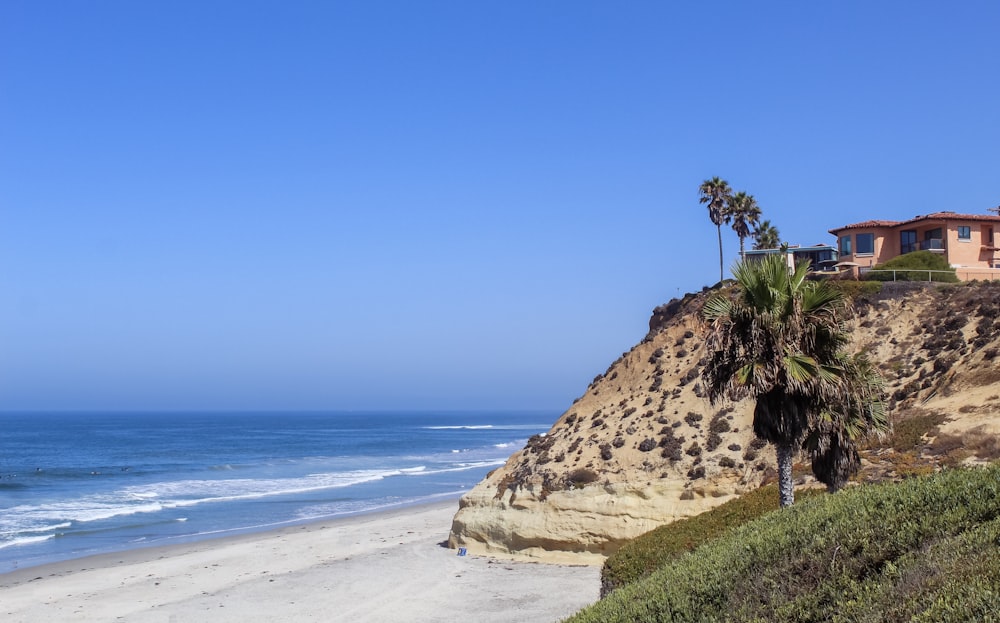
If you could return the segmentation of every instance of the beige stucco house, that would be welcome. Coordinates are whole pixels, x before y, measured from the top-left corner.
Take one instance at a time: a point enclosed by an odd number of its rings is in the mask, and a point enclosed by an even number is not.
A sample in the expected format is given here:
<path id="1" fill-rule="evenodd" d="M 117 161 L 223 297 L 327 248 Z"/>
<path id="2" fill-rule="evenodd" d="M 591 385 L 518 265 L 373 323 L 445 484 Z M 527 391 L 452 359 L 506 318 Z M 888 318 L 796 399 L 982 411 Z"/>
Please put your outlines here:
<path id="1" fill-rule="evenodd" d="M 857 264 L 862 272 L 904 253 L 920 250 L 943 254 L 961 280 L 986 279 L 1000 279 L 1000 215 L 973 215 L 950 212 L 938 212 L 926 215 L 921 215 L 905 221 L 871 220 L 828 230 L 838 238 L 839 261 Z"/>

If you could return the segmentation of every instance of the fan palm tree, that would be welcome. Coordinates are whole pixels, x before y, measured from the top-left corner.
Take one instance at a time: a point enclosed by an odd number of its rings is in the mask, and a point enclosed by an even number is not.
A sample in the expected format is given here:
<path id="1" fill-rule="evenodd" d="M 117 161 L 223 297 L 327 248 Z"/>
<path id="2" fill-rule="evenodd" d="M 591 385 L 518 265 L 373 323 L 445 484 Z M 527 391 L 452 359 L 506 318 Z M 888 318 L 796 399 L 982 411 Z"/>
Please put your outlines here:
<path id="1" fill-rule="evenodd" d="M 752 248 L 756 250 L 767 249 L 777 249 L 781 244 L 779 230 L 768 220 L 763 220 L 757 226 L 753 234 L 755 242 Z"/>
<path id="2" fill-rule="evenodd" d="M 840 396 L 821 413 L 817 421 L 809 432 L 803 445 L 810 456 L 814 476 L 826 485 L 831 493 L 840 489 L 860 469 L 860 456 L 857 449 L 857 442 L 870 433 L 881 435 L 889 430 L 884 401 L 884 381 L 870 360 L 861 353 L 852 357 L 843 357 L 841 379 L 843 390 Z"/>
<path id="3" fill-rule="evenodd" d="M 723 252 L 722 244 L 721 227 L 723 223 L 729 224 L 728 205 L 732 192 L 731 188 L 727 182 L 716 176 L 703 182 L 699 188 L 700 196 L 699 203 L 708 204 L 709 218 L 717 227 L 719 250 L 720 274 L 720 282 L 724 277 Z"/>
<path id="4" fill-rule="evenodd" d="M 842 349 L 848 340 L 840 319 L 845 303 L 843 295 L 820 282 L 807 281 L 808 262 L 801 262 L 790 272 L 782 255 L 770 255 L 759 262 L 739 263 L 732 269 L 740 290 L 733 297 L 721 292 L 706 302 L 703 313 L 710 326 L 706 347 L 711 354 L 703 372 L 709 399 L 713 404 L 723 397 L 736 400 L 748 397 L 756 400 L 752 425 L 756 436 L 774 445 L 777 453 L 780 500 L 782 508 L 795 502 L 791 470 L 795 451 L 820 413 L 841 397 Z"/>
<path id="5" fill-rule="evenodd" d="M 732 224 L 733 229 L 739 238 L 740 244 L 740 260 L 745 261 L 744 240 L 751 235 L 761 216 L 761 210 L 753 196 L 741 191 L 732 196 L 729 200 L 727 212 Z"/>

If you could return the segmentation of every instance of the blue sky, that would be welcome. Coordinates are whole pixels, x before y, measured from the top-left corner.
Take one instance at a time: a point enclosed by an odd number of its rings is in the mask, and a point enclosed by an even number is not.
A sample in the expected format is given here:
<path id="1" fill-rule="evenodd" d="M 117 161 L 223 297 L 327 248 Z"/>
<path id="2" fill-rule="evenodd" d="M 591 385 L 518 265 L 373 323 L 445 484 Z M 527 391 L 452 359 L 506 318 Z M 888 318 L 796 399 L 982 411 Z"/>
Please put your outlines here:
<path id="1" fill-rule="evenodd" d="M 3 1 L 0 13 L 0 409 L 565 409 L 610 362 L 642 338 L 653 306 L 718 280 L 716 233 L 696 195 L 701 180 L 717 175 L 753 195 L 787 241 L 804 244 L 833 241 L 827 229 L 867 218 L 901 219 L 937 210 L 981 213 L 1000 202 L 1000 55 L 995 38 L 1000 8 L 995 2 L 261 2 Z M 736 259 L 737 238 L 725 232 L 727 264 Z"/>

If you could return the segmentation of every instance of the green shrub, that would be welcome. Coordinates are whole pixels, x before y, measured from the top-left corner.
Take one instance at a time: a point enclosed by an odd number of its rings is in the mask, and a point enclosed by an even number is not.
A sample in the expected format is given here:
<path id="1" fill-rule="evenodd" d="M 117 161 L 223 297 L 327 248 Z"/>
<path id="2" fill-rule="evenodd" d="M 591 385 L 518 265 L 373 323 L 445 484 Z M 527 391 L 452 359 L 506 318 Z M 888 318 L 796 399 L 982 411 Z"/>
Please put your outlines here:
<path id="1" fill-rule="evenodd" d="M 734 527 L 741 525 L 766 513 L 779 508 L 777 486 L 773 484 L 755 490 L 694 517 L 685 518 L 660 527 L 640 536 L 626 544 L 606 561 L 602 570 L 602 596 L 614 589 L 644 577 L 667 562 Z M 817 490 L 797 491 L 797 499 L 802 499 L 818 492 Z"/>
<path id="2" fill-rule="evenodd" d="M 881 282 L 875 281 L 857 281 L 840 279 L 838 280 L 827 280 L 826 283 L 830 288 L 840 292 L 846 297 L 851 300 L 863 295 L 869 295 L 878 293 L 882 286 Z"/>
<path id="3" fill-rule="evenodd" d="M 983 469 L 956 469 L 896 483 L 852 487 L 833 495 L 816 496 L 728 531 L 687 554 L 675 556 L 651 574 L 621 588 L 567 620 L 574 622 L 703 621 L 771 621 L 884 621 L 890 623 L 916 621 L 997 621 L 1000 607 L 1000 493 L 1000 464 Z"/>
<path id="4" fill-rule="evenodd" d="M 945 413 L 935 412 L 925 412 L 921 411 L 893 423 L 892 433 L 888 440 L 888 444 L 897 452 L 905 452 L 913 450 L 922 445 L 924 436 L 937 434 L 938 427 L 946 421 Z"/>
<path id="5" fill-rule="evenodd" d="M 930 281 L 954 283 L 959 281 L 952 267 L 942 254 L 936 254 L 930 251 L 917 251 L 898 256 L 887 262 L 876 266 L 873 271 L 865 274 L 863 279 L 873 281 L 894 281 L 894 272 L 878 272 L 895 270 L 895 281 L 927 281 L 930 275 Z M 927 273 L 930 271 L 946 271 L 942 272 Z"/>

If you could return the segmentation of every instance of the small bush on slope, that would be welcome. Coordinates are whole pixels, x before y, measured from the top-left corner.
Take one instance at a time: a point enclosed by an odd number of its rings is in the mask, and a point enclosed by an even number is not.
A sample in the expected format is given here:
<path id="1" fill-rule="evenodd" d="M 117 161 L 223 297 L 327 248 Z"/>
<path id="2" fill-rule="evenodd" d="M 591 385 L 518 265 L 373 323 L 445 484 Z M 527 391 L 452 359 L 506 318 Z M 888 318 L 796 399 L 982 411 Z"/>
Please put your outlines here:
<path id="1" fill-rule="evenodd" d="M 818 496 L 746 524 L 660 568 L 647 577 L 622 588 L 568 620 L 576 623 L 642 621 L 859 621 L 1000 621 L 1000 484 L 1000 465 L 978 470 L 952 470 L 899 483 L 854 487 L 834 495 Z"/>
<path id="2" fill-rule="evenodd" d="M 826 282 L 833 289 L 839 291 L 848 299 L 853 300 L 861 296 L 876 294 L 881 290 L 882 282 L 843 280 L 831 279 Z"/>

